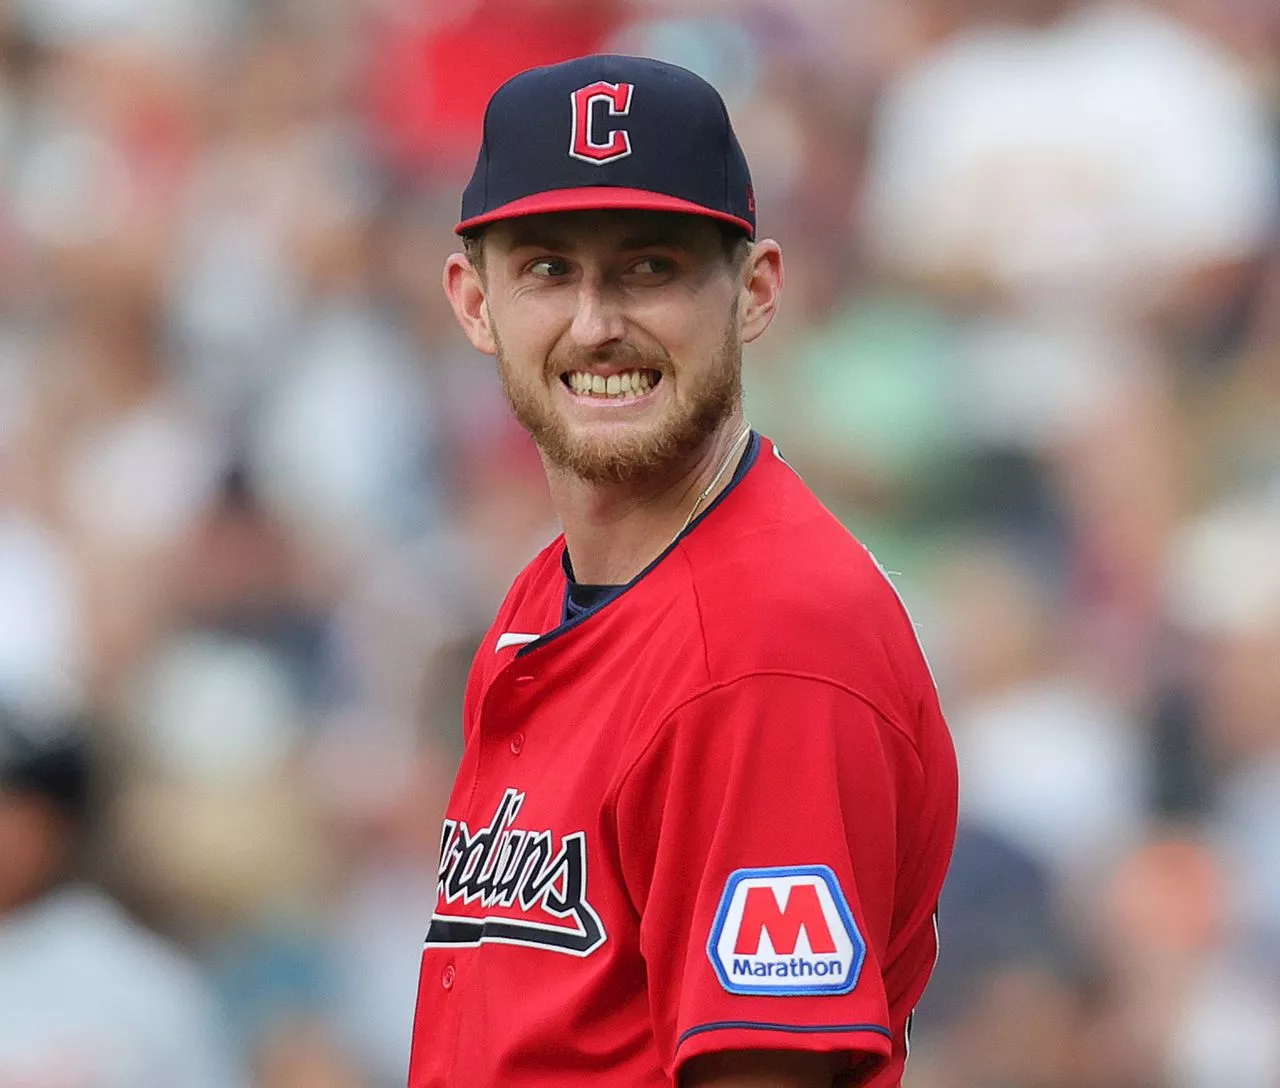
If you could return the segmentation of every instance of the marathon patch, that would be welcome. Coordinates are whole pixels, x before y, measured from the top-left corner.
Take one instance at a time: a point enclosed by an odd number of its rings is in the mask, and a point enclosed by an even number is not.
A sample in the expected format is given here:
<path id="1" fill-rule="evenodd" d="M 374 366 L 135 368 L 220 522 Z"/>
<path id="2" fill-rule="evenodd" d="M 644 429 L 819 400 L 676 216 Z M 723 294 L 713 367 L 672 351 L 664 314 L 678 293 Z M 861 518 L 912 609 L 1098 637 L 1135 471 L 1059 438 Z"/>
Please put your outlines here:
<path id="1" fill-rule="evenodd" d="M 734 994 L 787 996 L 845 994 L 856 986 L 867 950 L 834 872 L 825 865 L 740 869 L 729 875 L 707 945 L 708 957 L 724 990 Z"/>

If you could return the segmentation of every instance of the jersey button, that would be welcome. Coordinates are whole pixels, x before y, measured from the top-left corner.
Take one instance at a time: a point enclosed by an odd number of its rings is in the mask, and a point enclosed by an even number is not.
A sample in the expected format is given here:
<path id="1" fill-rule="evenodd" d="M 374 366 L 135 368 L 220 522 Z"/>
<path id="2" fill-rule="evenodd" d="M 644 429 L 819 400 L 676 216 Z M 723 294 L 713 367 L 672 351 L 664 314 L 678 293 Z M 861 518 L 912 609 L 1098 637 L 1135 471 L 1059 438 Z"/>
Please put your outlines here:
<path id="1" fill-rule="evenodd" d="M 513 754 L 518 756 L 522 751 L 524 744 L 524 737 L 523 733 L 517 733 L 511 738 L 510 745 L 510 749 Z"/>
<path id="2" fill-rule="evenodd" d="M 455 981 L 456 973 L 455 968 L 453 964 L 449 964 L 444 967 L 441 978 L 441 984 L 444 989 L 449 990 L 453 987 Z"/>

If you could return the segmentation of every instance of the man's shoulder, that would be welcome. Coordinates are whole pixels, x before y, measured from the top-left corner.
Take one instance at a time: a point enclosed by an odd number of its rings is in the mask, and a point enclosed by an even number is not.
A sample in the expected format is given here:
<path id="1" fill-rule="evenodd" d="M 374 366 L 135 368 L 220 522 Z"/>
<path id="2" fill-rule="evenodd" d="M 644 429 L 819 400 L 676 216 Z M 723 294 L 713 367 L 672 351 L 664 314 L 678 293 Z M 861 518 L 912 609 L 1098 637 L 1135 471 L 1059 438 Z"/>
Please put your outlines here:
<path id="1" fill-rule="evenodd" d="M 806 542 L 761 536 L 723 554 L 718 562 L 692 571 L 702 624 L 709 639 L 728 636 L 737 641 L 752 636 L 770 645 L 784 640 L 792 649 L 837 642 L 849 647 L 868 640 L 879 640 L 907 623 L 902 602 L 889 578 L 868 550 L 847 532 L 842 537 L 834 534 Z"/>
<path id="2" fill-rule="evenodd" d="M 927 673 L 912 623 L 894 584 L 871 552 L 798 480 L 776 475 L 737 510 L 726 509 L 724 522 L 686 554 L 708 660 L 714 672 L 782 671 L 811 675 L 861 689 L 913 686 Z"/>
<path id="3" fill-rule="evenodd" d="M 696 591 L 705 608 L 715 608 L 704 617 L 709 622 L 724 621 L 737 630 L 756 622 L 774 628 L 781 621 L 850 623 L 869 609 L 897 611 L 900 605 L 894 588 L 870 551 L 833 515 L 784 462 L 768 464 L 772 443 L 765 442 L 759 479 L 742 489 L 741 502 L 726 505 L 721 518 L 706 525 L 706 534 L 694 534 L 686 550 Z"/>

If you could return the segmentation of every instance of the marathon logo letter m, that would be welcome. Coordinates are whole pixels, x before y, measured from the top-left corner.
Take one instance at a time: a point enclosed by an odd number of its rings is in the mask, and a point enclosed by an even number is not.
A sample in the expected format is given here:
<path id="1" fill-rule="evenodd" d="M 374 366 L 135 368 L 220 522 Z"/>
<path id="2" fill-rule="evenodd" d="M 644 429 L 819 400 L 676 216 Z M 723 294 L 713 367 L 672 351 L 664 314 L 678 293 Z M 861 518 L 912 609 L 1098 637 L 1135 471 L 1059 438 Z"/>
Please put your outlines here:
<path id="1" fill-rule="evenodd" d="M 801 931 L 806 932 L 811 952 L 834 954 L 837 950 L 816 887 L 812 884 L 794 884 L 790 889 L 785 908 L 780 907 L 773 888 L 767 885 L 747 887 L 742 920 L 734 950 L 735 954 L 758 955 L 762 935 L 767 931 L 774 951 L 779 954 L 794 954 Z"/>
<path id="2" fill-rule="evenodd" d="M 708 957 L 722 986 L 731 993 L 787 995 L 848 993 L 856 986 L 867 948 L 834 872 L 824 865 L 736 870 L 727 881 L 707 945 Z"/>

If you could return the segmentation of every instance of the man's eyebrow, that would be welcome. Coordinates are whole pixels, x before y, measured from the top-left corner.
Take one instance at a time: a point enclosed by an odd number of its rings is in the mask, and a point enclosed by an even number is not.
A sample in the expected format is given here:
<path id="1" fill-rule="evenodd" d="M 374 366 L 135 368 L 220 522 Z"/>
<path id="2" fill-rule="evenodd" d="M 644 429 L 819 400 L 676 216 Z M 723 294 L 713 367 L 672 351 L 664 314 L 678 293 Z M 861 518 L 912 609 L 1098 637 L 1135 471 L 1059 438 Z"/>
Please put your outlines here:
<path id="1" fill-rule="evenodd" d="M 620 248 L 626 250 L 632 250 L 652 248 L 663 248 L 689 250 L 693 247 L 687 239 L 669 234 L 646 233 L 634 235 L 624 238 L 619 244 Z"/>
<path id="2" fill-rule="evenodd" d="M 541 228 L 530 225 L 523 225 L 512 229 L 509 245 L 512 250 L 527 247 L 535 247 L 553 250 L 566 251 L 572 248 L 570 244 L 565 238 L 554 235 Z"/>

